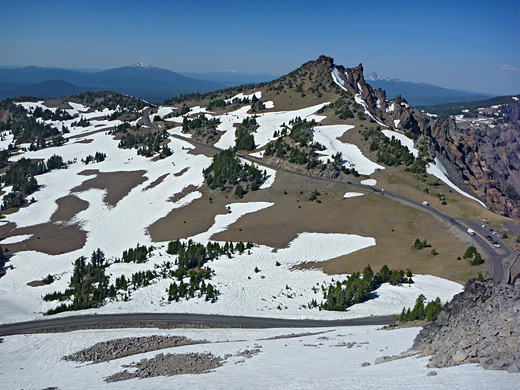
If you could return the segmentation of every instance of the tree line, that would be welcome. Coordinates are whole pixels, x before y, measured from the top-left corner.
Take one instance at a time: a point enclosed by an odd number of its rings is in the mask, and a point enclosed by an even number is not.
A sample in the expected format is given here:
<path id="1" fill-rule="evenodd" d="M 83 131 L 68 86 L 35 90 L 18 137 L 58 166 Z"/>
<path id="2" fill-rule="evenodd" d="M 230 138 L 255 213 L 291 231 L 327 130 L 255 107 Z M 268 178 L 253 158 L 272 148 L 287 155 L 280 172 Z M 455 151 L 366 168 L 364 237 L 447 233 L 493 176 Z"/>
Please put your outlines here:
<path id="1" fill-rule="evenodd" d="M 439 313 L 443 307 L 439 297 L 432 301 L 426 303 L 426 299 L 424 295 L 420 294 L 416 300 L 414 307 L 412 309 L 403 307 L 402 311 L 398 318 L 399 322 L 407 322 L 411 321 L 420 320 L 435 321 Z"/>
<path id="2" fill-rule="evenodd" d="M 390 269 L 385 264 L 376 275 L 369 264 L 364 269 L 362 273 L 357 272 L 350 275 L 347 279 L 342 282 L 337 281 L 326 286 L 322 285 L 322 289 L 324 302 L 319 303 L 314 299 L 308 304 L 308 308 L 317 307 L 321 310 L 340 311 L 344 311 L 349 307 L 355 304 L 364 302 L 370 299 L 373 291 L 377 289 L 382 283 L 389 283 L 393 285 L 400 285 L 404 283 L 413 284 L 411 271 L 407 271 Z M 315 288 L 312 289 L 317 292 Z"/>
<path id="3" fill-rule="evenodd" d="M 26 197 L 34 192 L 38 189 L 38 183 L 35 176 L 45 173 L 51 170 L 63 168 L 65 165 L 61 156 L 53 155 L 48 160 L 40 162 L 34 162 L 26 158 L 22 158 L 9 166 L 4 174 L 0 177 L 0 181 L 6 186 L 12 186 L 11 191 L 3 197 L 2 210 L 15 207 L 19 207 L 26 203 Z"/>
<path id="4" fill-rule="evenodd" d="M 218 153 L 214 156 L 211 164 L 207 169 L 203 170 L 203 175 L 207 185 L 213 190 L 218 189 L 224 190 L 228 187 L 240 186 L 243 189 L 239 182 L 250 183 L 251 190 L 255 191 L 266 177 L 266 172 L 262 172 L 256 167 L 247 163 L 241 164 L 239 158 L 235 156 L 233 149 L 228 149 Z"/>

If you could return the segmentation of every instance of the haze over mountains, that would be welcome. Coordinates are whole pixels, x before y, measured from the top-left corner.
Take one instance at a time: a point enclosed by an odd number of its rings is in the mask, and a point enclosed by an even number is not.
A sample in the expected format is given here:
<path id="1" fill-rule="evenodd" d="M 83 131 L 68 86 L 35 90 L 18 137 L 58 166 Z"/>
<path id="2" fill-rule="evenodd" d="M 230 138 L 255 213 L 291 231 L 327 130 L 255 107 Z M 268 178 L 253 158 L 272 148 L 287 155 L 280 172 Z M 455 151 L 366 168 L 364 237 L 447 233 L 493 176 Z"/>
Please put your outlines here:
<path id="1" fill-rule="evenodd" d="M 62 97 L 89 91 L 109 90 L 134 96 L 155 103 L 186 93 L 203 93 L 238 85 L 255 84 L 271 81 L 278 76 L 266 74 L 251 74 L 239 72 L 233 70 L 196 73 L 192 72 L 176 72 L 156 67 L 141 62 L 134 65 L 105 70 L 65 69 L 29 66 L 25 67 L 10 67 L 0 68 L 0 99 L 25 95 L 42 98 L 49 97 Z M 450 89 L 424 83 L 416 83 L 387 78 L 372 72 L 365 78 L 373 87 L 384 89 L 390 99 L 402 95 L 411 105 L 427 105 L 487 99 L 495 95 L 462 90 Z"/>
<path id="2" fill-rule="evenodd" d="M 151 66 L 144 63 L 139 63 L 134 65 L 95 72 L 87 72 L 75 70 L 46 68 L 30 66 L 23 68 L 8 68 L 0 69 L 0 98 L 12 97 L 22 95 L 29 95 L 37 97 L 56 97 L 89 91 L 109 90 L 135 96 L 151 102 L 159 102 L 182 93 L 205 92 L 225 88 L 225 84 L 212 81 L 199 80 L 181 75 L 172 71 Z"/>
<path id="3" fill-rule="evenodd" d="M 388 98 L 393 98 L 400 94 L 411 104 L 417 106 L 439 104 L 451 102 L 458 102 L 489 99 L 495 95 L 462 90 L 452 89 L 445 88 L 430 84 L 424 83 L 416 83 L 383 77 L 372 71 L 366 78 L 372 87 L 376 88 L 380 88 L 386 91 Z"/>

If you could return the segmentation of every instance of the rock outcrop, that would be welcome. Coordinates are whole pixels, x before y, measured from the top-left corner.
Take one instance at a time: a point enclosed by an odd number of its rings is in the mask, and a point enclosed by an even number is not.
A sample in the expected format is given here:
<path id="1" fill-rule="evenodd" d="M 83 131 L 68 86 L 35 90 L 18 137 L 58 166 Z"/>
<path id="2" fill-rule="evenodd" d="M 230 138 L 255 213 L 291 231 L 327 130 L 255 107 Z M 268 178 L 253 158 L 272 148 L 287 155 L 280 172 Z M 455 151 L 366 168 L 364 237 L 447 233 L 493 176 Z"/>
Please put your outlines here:
<path id="1" fill-rule="evenodd" d="M 489 112 L 484 110 L 485 117 L 469 120 L 450 117 L 434 121 L 413 107 L 400 95 L 391 100 L 386 100 L 386 92 L 380 89 L 373 89 L 365 80 L 362 63 L 350 69 L 334 63 L 334 59 L 327 56 L 321 56 L 316 60 L 307 62 L 298 69 L 283 77 L 270 83 L 273 90 L 287 89 L 304 94 L 314 94 L 319 97 L 326 93 L 338 94 L 344 90 L 348 91 L 369 113 L 373 122 L 413 134 L 428 145 L 429 155 L 423 157 L 432 159 L 436 156 L 443 163 L 451 180 L 460 188 L 482 200 L 491 210 L 520 220 L 520 102 L 516 101 L 502 106 L 492 106 Z M 303 89 L 304 84 L 308 89 Z"/>
<path id="2" fill-rule="evenodd" d="M 486 369 L 499 369 L 520 373 L 520 280 L 514 285 L 501 284 L 495 285 L 490 282 L 483 282 L 472 279 L 466 284 L 465 291 L 456 295 L 450 303 L 440 312 L 436 321 L 424 327 L 415 339 L 413 348 L 424 355 L 433 355 L 428 367 L 447 367 L 467 363 L 478 363 Z"/>
<path id="3" fill-rule="evenodd" d="M 469 126 L 463 127 L 459 126 L 453 118 L 439 119 L 432 128 L 431 135 L 437 155 L 441 157 L 441 161 L 446 164 L 451 178 L 457 185 L 473 194 L 484 201 L 491 210 L 515 218 L 520 218 L 520 126 L 510 122 L 489 126 L 474 128 Z"/>

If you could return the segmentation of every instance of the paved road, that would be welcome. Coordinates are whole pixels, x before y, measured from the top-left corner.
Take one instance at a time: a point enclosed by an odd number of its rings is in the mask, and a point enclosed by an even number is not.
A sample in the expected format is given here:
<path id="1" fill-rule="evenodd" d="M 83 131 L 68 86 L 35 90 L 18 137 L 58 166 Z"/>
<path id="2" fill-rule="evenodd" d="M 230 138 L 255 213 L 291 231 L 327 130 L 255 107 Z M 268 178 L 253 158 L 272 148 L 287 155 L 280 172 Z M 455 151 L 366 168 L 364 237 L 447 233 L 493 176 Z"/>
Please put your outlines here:
<path id="1" fill-rule="evenodd" d="M 396 321 L 393 316 L 372 317 L 348 320 L 329 321 L 323 320 L 298 320 L 236 316 L 210 315 L 177 313 L 173 314 L 161 313 L 128 313 L 126 314 L 86 315 L 54 318 L 9 324 L 0 325 L 0 336 L 34 333 L 44 331 L 83 329 L 90 328 L 93 324 L 97 327 L 120 325 L 120 327 L 132 327 L 132 324 L 141 324 L 168 323 L 173 326 L 181 324 L 212 325 L 223 327 L 229 326 L 238 327 L 265 328 L 302 328 L 373 325 L 380 326 L 387 325 Z"/>
<path id="2" fill-rule="evenodd" d="M 468 234 L 468 238 L 483 249 L 487 255 L 486 257 L 491 261 L 492 278 L 495 283 L 501 282 L 507 272 L 508 267 L 503 260 L 515 258 L 518 253 L 510 248 L 503 242 L 496 238 L 494 238 L 502 244 L 500 249 L 495 248 L 490 242 L 486 240 L 482 234 L 479 222 L 471 220 L 454 217 L 439 210 L 432 207 L 423 205 L 422 203 L 400 195 L 386 191 L 382 191 L 374 187 L 367 187 L 383 196 L 423 211 L 427 212 L 440 218 L 465 234 Z M 303 173 L 272 165 L 265 162 L 261 159 L 254 158 L 243 154 L 237 154 L 242 158 L 251 162 L 279 171 L 301 176 L 309 179 L 342 184 L 347 187 L 368 190 L 366 185 L 358 184 L 320 177 L 312 176 Z M 203 147 L 216 153 L 223 150 L 214 146 L 179 135 L 171 135 L 175 138 L 192 143 L 194 145 Z M 149 118 L 150 108 L 143 113 L 142 123 L 156 130 L 163 130 L 152 123 Z M 467 228 L 471 228 L 478 233 L 471 237 L 467 232 Z"/>
<path id="3" fill-rule="evenodd" d="M 155 323 L 159 322 L 200 324 L 207 325 L 261 327 L 292 327 L 296 328 L 373 325 L 386 325 L 394 322 L 394 317 L 373 317 L 353 320 L 331 321 L 301 320 L 294 320 L 215 315 L 180 314 L 140 313 L 130 314 L 86 315 L 54 318 L 28 322 L 0 325 L 0 336 L 37 332 L 47 329 L 64 328 L 87 328 L 92 325 L 101 326 L 105 325 L 124 324 L 128 326 L 138 323 Z M 478 233 L 468 237 L 485 250 L 492 264 L 493 280 L 497 283 L 502 281 L 504 273 L 504 267 L 503 260 L 517 253 L 498 239 L 502 246 L 498 251 L 483 237 L 480 225 L 475 221 L 456 218 L 434 208 L 424 205 L 420 202 L 386 191 L 382 191 L 376 188 L 358 184 L 308 175 L 269 164 L 261 160 L 249 156 L 241 155 L 245 160 L 280 171 L 302 176 L 308 179 L 330 182 L 344 185 L 348 188 L 369 189 L 393 200 L 435 215 L 466 234 L 468 226 L 472 228 Z M 177 135 L 172 135 L 173 137 L 216 152 L 222 151 L 219 148 L 194 140 Z M 142 123 L 156 130 L 163 130 L 152 123 L 149 118 L 150 108 L 143 113 Z"/>

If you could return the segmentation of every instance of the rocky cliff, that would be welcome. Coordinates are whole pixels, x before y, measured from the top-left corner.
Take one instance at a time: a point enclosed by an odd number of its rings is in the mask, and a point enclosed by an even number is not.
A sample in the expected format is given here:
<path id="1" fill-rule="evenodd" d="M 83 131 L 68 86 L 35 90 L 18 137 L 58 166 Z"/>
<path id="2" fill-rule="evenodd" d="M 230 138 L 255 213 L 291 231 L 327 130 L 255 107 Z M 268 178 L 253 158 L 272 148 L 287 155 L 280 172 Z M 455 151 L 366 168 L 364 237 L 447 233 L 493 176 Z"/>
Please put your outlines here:
<path id="1" fill-rule="evenodd" d="M 449 169 L 450 177 L 460 187 L 469 191 L 484 201 L 491 210 L 515 218 L 520 219 L 520 126 L 511 122 L 499 123 L 491 126 L 481 123 L 478 127 L 458 122 L 453 117 L 436 121 L 431 131 L 431 137 L 437 154 Z"/>
<path id="2" fill-rule="evenodd" d="M 447 367 L 467 363 L 478 363 L 486 369 L 501 369 L 520 373 L 520 279 L 513 285 L 500 284 L 496 285 L 489 282 L 471 280 L 466 284 L 465 291 L 455 296 L 452 301 L 443 308 L 435 322 L 424 327 L 415 339 L 413 347 L 424 355 L 433 355 L 429 367 Z"/>

